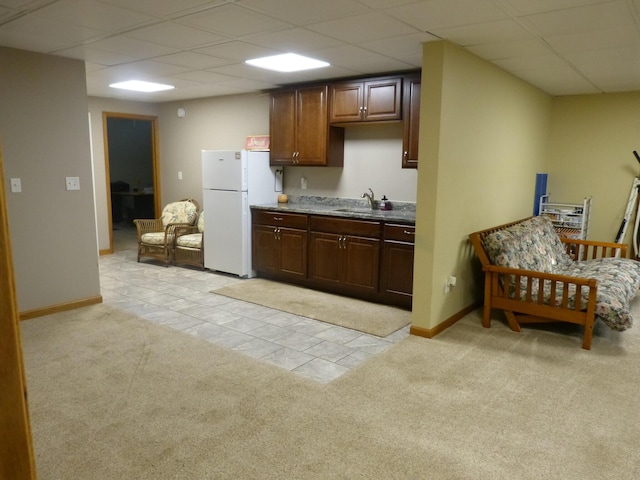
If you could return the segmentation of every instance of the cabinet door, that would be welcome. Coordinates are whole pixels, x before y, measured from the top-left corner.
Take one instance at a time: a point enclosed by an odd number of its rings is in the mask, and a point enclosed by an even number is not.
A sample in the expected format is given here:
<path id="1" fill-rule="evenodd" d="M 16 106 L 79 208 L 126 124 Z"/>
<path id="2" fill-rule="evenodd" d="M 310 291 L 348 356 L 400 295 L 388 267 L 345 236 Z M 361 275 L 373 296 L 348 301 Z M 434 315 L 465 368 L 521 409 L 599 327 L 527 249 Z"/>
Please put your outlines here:
<path id="1" fill-rule="evenodd" d="M 311 280 L 327 284 L 336 285 L 340 283 L 341 279 L 341 264 L 342 236 L 334 234 L 311 232 L 310 237 L 309 276 Z"/>
<path id="2" fill-rule="evenodd" d="M 277 234 L 280 250 L 280 262 L 279 267 L 280 273 L 292 278 L 306 278 L 307 274 L 307 235 L 306 231 L 286 228 L 279 228 Z"/>
<path id="3" fill-rule="evenodd" d="M 342 283 L 351 289 L 355 289 L 372 293 L 378 293 L 379 263 L 379 256 L 380 240 L 374 239 L 347 236 L 343 242 L 343 264 Z"/>
<path id="4" fill-rule="evenodd" d="M 256 271 L 273 274 L 279 270 L 279 250 L 276 235 L 275 236 L 276 227 L 261 225 L 253 225 L 252 236 L 252 268 Z"/>
<path id="5" fill-rule="evenodd" d="M 365 81 L 364 86 L 365 95 L 363 107 L 365 112 L 363 117 L 365 121 L 388 121 L 401 119 L 401 100 L 402 78 L 388 78 Z"/>
<path id="6" fill-rule="evenodd" d="M 272 94 L 270 100 L 270 163 L 273 165 L 288 165 L 293 164 L 294 154 L 296 150 L 296 93 L 293 89 L 292 91 L 277 92 Z"/>
<path id="7" fill-rule="evenodd" d="M 404 78 L 404 91 L 403 95 L 404 101 L 404 117 L 403 155 L 402 164 L 402 168 L 417 168 L 418 162 L 418 152 L 419 130 L 420 119 L 421 77 L 420 73 Z"/>
<path id="8" fill-rule="evenodd" d="M 328 133 L 327 114 L 327 102 L 328 86 L 301 89 L 297 91 L 296 110 L 296 122 L 295 126 L 296 136 L 296 158 L 295 163 L 299 165 L 323 165 L 327 163 L 327 138 Z"/>
<path id="9" fill-rule="evenodd" d="M 348 82 L 332 84 L 330 94 L 330 116 L 329 123 L 359 122 L 363 120 L 364 88 L 362 81 L 356 82 Z"/>
<path id="10" fill-rule="evenodd" d="M 383 249 L 383 268 L 382 283 L 381 287 L 384 294 L 401 297 L 407 297 L 406 302 L 410 304 L 413 288 L 414 244 L 406 244 L 398 242 L 391 242 L 385 241 Z"/>

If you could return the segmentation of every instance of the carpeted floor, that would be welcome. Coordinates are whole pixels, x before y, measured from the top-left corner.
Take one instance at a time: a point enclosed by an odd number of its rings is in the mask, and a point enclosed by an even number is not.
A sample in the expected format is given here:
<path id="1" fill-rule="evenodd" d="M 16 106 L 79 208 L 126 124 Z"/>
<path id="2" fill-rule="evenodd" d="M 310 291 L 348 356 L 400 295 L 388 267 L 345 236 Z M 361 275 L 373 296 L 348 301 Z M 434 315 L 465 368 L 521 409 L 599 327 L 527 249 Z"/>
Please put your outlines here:
<path id="1" fill-rule="evenodd" d="M 214 289 L 213 293 L 238 299 L 332 324 L 341 326 L 380 337 L 386 337 L 396 331 L 410 324 L 411 320 L 411 311 L 391 306 L 368 302 L 283 283 L 258 278 L 252 278 L 230 286 Z"/>
<path id="2" fill-rule="evenodd" d="M 410 337 L 332 383 L 319 384 L 204 341 L 143 320 L 102 304 L 21 322 L 38 479 L 110 479 L 448 479 L 608 479 L 640 479 L 640 429 L 637 424 L 640 351 L 640 337 L 634 329 L 618 334 L 598 324 L 591 352 L 580 349 L 580 329 L 547 330 L 529 328 L 517 335 L 497 321 L 491 329 L 482 329 L 477 311 L 433 339 Z"/>

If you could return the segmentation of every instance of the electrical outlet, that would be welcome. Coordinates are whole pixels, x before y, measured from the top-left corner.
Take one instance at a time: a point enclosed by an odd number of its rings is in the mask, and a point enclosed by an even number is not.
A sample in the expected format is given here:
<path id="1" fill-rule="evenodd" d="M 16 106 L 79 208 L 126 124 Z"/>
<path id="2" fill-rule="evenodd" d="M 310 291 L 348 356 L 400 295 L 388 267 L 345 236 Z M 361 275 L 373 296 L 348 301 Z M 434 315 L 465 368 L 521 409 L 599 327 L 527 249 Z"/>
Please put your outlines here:
<path id="1" fill-rule="evenodd" d="M 178 171 L 178 180 L 182 180 L 183 178 L 183 176 L 182 171 Z"/>
<path id="2" fill-rule="evenodd" d="M 66 177 L 66 189 L 67 191 L 76 190 L 80 190 L 80 188 L 79 177 Z"/>

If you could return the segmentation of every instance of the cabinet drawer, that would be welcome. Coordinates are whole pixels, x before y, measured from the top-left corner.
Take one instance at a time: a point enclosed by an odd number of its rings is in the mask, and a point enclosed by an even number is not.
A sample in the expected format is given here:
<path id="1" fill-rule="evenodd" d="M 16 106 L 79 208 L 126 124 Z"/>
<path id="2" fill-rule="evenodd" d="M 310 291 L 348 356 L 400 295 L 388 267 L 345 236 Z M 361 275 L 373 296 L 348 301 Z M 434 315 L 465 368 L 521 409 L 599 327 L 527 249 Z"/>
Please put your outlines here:
<path id="1" fill-rule="evenodd" d="M 302 229 L 307 229 L 307 215 L 301 214 L 282 213 L 274 211 L 258 210 L 254 209 L 252 212 L 252 223 L 257 224 L 270 225 Z"/>
<path id="2" fill-rule="evenodd" d="M 410 225 L 392 224 L 384 224 L 384 239 L 387 240 L 400 241 L 410 243 L 414 243 L 415 239 L 415 227 Z"/>
<path id="3" fill-rule="evenodd" d="M 316 216 L 311 216 L 309 221 L 311 230 L 313 231 L 338 234 L 359 236 L 375 238 L 380 238 L 381 228 L 380 222 L 359 220 L 343 219 L 330 217 Z"/>

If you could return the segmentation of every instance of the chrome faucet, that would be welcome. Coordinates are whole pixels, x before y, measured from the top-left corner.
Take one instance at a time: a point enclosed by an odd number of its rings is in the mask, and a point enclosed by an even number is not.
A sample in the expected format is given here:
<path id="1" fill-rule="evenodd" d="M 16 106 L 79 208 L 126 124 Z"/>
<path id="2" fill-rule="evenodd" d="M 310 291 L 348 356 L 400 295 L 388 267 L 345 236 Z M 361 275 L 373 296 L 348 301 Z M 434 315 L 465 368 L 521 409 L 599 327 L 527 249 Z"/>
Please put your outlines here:
<path id="1" fill-rule="evenodd" d="M 370 194 L 366 192 L 362 194 L 361 198 L 367 198 L 369 203 L 370 209 L 374 210 L 374 204 L 375 200 L 374 197 L 374 193 L 370 187 L 369 189 Z"/>

